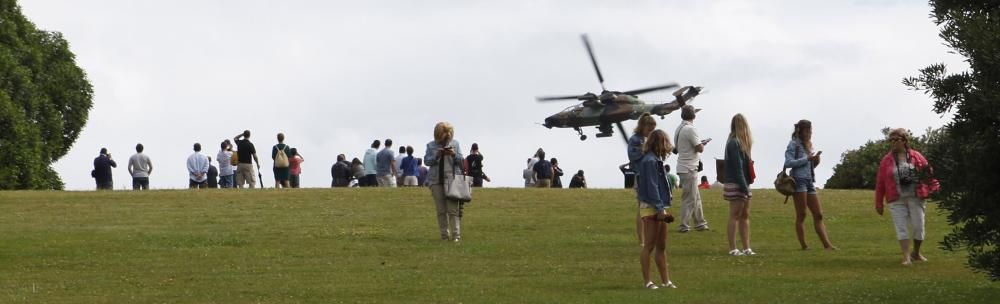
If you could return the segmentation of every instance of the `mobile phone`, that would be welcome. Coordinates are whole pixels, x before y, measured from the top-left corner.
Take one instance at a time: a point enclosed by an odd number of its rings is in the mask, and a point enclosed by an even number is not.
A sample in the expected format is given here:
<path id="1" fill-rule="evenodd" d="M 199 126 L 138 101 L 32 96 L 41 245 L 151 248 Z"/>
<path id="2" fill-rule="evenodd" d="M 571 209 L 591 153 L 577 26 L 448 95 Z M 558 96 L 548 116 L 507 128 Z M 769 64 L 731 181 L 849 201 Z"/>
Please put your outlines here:
<path id="1" fill-rule="evenodd" d="M 704 145 L 708 143 L 712 140 L 712 138 L 708 138 L 706 139 L 701 141 L 701 144 Z"/>
<path id="2" fill-rule="evenodd" d="M 815 154 L 818 156 L 822 154 L 823 152 L 824 151 L 819 151 Z"/>

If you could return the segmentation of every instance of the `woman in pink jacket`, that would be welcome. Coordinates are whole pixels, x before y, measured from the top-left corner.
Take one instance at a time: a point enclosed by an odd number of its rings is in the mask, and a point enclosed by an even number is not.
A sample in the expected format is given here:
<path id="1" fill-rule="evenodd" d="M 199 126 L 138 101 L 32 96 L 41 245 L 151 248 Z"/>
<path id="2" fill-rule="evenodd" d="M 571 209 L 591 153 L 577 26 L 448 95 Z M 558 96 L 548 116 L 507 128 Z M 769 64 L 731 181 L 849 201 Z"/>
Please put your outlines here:
<path id="1" fill-rule="evenodd" d="M 907 131 L 903 129 L 894 129 L 889 134 L 891 151 L 884 156 L 880 164 L 876 179 L 875 208 L 878 214 L 882 215 L 884 211 L 884 201 L 888 201 L 889 209 L 892 217 L 902 253 L 902 264 L 906 266 L 911 265 L 911 260 L 922 261 L 928 260 L 920 253 L 920 248 L 924 239 L 925 199 L 939 188 L 938 181 L 930 177 L 933 171 L 924 156 L 917 151 L 911 149 L 908 145 Z M 913 251 L 910 251 L 910 238 L 913 238 Z"/>

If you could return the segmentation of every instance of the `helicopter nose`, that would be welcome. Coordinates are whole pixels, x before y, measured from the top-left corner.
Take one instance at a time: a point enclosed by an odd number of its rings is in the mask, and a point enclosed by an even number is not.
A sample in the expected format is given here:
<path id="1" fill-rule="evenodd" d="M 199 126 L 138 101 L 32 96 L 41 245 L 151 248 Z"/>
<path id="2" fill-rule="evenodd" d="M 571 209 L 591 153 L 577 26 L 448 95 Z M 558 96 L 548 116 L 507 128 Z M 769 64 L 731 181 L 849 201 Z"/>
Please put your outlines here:
<path id="1" fill-rule="evenodd" d="M 546 117 L 544 125 L 543 126 L 550 129 L 555 126 L 559 124 L 558 118 L 555 117 L 555 116 L 551 116 L 547 118 Z"/>

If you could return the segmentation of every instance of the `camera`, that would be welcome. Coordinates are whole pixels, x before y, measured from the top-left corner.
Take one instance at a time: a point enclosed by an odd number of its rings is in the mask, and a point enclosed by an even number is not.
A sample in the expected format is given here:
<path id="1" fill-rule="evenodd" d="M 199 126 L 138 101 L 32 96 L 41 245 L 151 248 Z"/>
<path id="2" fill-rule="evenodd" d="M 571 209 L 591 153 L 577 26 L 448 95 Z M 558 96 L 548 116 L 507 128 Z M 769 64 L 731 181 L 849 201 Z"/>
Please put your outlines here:
<path id="1" fill-rule="evenodd" d="M 899 177 L 899 182 L 900 186 L 908 186 L 913 184 L 917 182 L 916 173 L 913 169 L 908 169 L 901 173 Z"/>

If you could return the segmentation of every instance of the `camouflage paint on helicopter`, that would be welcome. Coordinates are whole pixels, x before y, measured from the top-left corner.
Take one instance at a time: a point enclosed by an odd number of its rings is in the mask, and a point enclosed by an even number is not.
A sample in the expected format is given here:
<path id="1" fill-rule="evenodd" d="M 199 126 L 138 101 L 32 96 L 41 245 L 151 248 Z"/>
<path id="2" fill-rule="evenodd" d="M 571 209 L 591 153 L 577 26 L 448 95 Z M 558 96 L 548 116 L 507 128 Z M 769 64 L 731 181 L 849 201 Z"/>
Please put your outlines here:
<path id="1" fill-rule="evenodd" d="M 596 126 L 599 131 L 596 137 L 608 137 L 613 135 L 612 125 L 617 126 L 623 138 L 627 141 L 627 136 L 621 121 L 638 119 L 640 115 L 647 112 L 662 117 L 679 109 L 702 92 L 702 87 L 685 86 L 673 93 L 675 100 L 669 103 L 655 104 L 648 104 L 636 97 L 641 94 L 656 91 L 675 88 L 679 86 L 673 83 L 629 91 L 621 92 L 607 90 L 604 85 L 604 79 L 598 66 L 588 37 L 584 34 L 582 38 L 601 85 L 602 91 L 600 95 L 589 93 L 578 95 L 547 97 L 536 97 L 539 102 L 562 100 L 580 100 L 584 102 L 568 108 L 545 119 L 543 126 L 550 128 L 572 128 L 579 133 L 581 141 L 587 139 L 580 127 Z"/>

